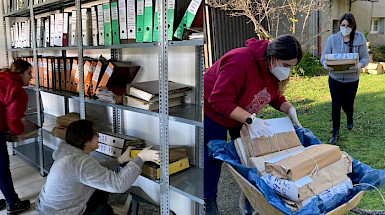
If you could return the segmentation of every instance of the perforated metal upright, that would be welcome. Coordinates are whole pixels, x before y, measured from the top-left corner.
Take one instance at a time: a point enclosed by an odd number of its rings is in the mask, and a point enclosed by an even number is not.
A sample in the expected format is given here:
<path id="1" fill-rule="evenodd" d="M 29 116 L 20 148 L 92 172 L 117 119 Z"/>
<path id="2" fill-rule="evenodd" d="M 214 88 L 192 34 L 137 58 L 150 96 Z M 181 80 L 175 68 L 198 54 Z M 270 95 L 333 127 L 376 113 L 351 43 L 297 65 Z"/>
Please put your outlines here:
<path id="1" fill-rule="evenodd" d="M 84 66 L 83 53 L 82 30 L 82 23 L 81 4 L 81 0 L 75 0 L 76 14 L 76 38 L 78 46 L 77 51 L 78 49 L 78 61 L 77 66 L 78 64 L 77 70 L 78 68 L 79 82 L 79 87 L 80 107 L 80 117 L 81 119 L 85 119 L 85 105 L 84 82 L 84 71 L 83 64 Z"/>

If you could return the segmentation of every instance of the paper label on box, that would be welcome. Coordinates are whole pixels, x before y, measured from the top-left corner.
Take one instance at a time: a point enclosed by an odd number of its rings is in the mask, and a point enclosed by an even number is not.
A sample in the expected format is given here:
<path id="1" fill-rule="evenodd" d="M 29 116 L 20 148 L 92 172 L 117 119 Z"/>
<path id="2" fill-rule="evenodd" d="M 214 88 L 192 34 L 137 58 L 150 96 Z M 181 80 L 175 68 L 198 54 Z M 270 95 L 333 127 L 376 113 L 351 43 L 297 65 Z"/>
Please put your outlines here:
<path id="1" fill-rule="evenodd" d="M 196 14 L 198 10 L 202 0 L 192 0 L 187 10 L 189 12 L 192 14 L 196 15 Z"/>
<path id="2" fill-rule="evenodd" d="M 104 22 L 107 23 L 111 21 L 110 18 L 110 9 L 108 8 L 109 9 L 104 9 Z"/>
<path id="3" fill-rule="evenodd" d="M 106 69 L 106 71 L 105 71 L 108 76 L 111 77 L 111 76 L 113 72 L 113 68 L 110 67 L 110 64 Z"/>
<path id="4" fill-rule="evenodd" d="M 89 64 L 86 63 L 84 66 L 84 72 L 83 70 L 84 74 L 84 78 L 85 77 L 87 76 L 89 71 L 90 71 L 90 67 Z"/>
<path id="5" fill-rule="evenodd" d="M 304 206 L 310 203 L 313 198 L 320 198 L 327 206 L 327 202 L 329 202 L 333 201 L 333 197 L 337 194 L 348 194 L 349 188 L 350 190 L 353 186 L 352 182 L 348 177 L 348 179 L 341 183 L 313 197 L 303 200 L 302 205 L 303 206 Z"/>
<path id="6" fill-rule="evenodd" d="M 118 20 L 118 11 L 117 7 L 111 7 L 112 19 L 113 20 Z"/>
<path id="7" fill-rule="evenodd" d="M 152 0 L 145 0 L 145 7 L 152 7 Z"/>
<path id="8" fill-rule="evenodd" d="M 92 78 L 92 82 L 93 81 L 97 83 L 98 81 L 101 69 L 101 65 L 98 63 L 95 70 L 94 74 Z"/>
<path id="9" fill-rule="evenodd" d="M 168 9 L 175 9 L 175 0 L 169 0 L 168 3 Z"/>
<path id="10" fill-rule="evenodd" d="M 139 0 L 138 2 L 137 0 L 137 15 L 143 15 L 144 11 L 144 2 Z"/>

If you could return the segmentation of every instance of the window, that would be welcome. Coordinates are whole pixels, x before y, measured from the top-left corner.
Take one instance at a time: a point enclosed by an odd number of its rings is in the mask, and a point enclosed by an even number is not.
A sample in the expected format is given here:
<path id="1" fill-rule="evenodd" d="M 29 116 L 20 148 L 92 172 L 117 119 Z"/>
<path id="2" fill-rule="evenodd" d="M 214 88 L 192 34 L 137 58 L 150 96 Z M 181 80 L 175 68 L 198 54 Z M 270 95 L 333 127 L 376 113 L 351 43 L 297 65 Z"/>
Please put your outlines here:
<path id="1" fill-rule="evenodd" d="M 380 19 L 376 18 L 372 18 L 371 21 L 371 28 L 370 33 L 373 34 L 378 34 L 380 30 Z"/>

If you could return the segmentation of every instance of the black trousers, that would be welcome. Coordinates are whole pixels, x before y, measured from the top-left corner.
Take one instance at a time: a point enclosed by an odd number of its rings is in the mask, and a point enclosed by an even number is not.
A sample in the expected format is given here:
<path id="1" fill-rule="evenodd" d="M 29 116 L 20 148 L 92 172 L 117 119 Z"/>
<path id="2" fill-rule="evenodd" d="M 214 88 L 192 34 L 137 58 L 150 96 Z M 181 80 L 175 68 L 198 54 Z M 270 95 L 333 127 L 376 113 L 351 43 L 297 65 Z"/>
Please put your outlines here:
<path id="1" fill-rule="evenodd" d="M 7 148 L 5 135 L 4 133 L 0 133 L 0 189 L 4 196 L 7 202 L 7 203 L 11 203 L 15 202 L 19 200 L 17 193 L 16 193 L 14 188 L 10 170 L 10 162 L 8 153 Z"/>
<path id="2" fill-rule="evenodd" d="M 353 122 L 354 102 L 358 88 L 359 80 L 353 82 L 345 83 L 340 82 L 333 79 L 329 76 L 329 87 L 331 95 L 332 101 L 332 113 L 333 129 L 340 129 L 341 106 L 347 117 L 347 123 L 351 124 Z"/>
<path id="3" fill-rule="evenodd" d="M 109 196 L 109 195 L 107 192 L 99 190 L 95 190 L 95 191 L 87 203 L 87 207 L 85 213 L 84 211 L 83 215 L 114 215 L 114 213 L 111 206 L 108 204 L 107 203 Z"/>

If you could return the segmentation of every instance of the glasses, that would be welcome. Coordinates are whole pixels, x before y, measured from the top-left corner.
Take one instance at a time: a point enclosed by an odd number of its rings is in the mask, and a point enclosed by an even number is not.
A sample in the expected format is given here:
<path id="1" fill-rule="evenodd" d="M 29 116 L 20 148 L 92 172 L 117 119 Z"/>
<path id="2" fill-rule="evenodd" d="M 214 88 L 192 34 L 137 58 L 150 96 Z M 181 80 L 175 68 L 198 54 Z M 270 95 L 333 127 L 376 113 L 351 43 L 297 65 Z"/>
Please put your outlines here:
<path id="1" fill-rule="evenodd" d="M 339 26 L 344 27 L 348 27 L 352 28 L 352 25 L 348 25 L 342 24 Z"/>

